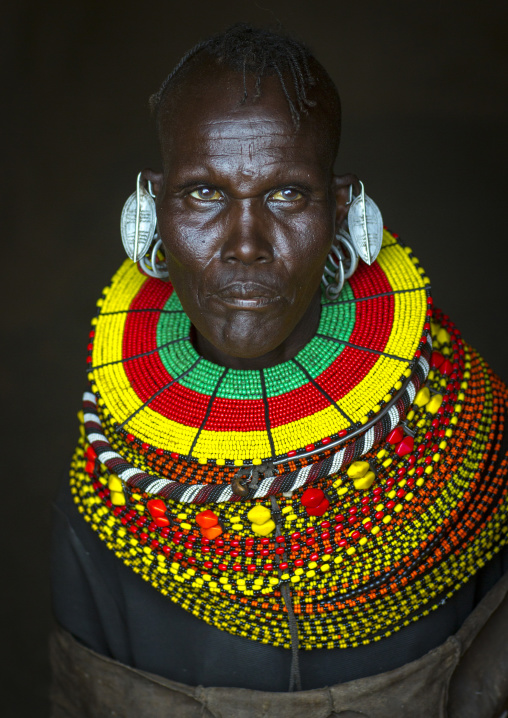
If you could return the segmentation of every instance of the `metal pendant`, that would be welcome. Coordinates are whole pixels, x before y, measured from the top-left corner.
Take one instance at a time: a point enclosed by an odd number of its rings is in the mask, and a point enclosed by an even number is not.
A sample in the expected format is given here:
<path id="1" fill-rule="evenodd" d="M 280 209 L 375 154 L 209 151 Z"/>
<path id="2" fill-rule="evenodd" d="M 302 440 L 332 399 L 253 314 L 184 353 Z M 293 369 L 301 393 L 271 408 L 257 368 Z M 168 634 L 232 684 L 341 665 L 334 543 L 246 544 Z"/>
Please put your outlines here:
<path id="1" fill-rule="evenodd" d="M 351 202 L 347 218 L 349 233 L 352 241 L 361 259 L 370 265 L 375 261 L 381 249 L 383 237 L 383 222 L 381 212 L 373 200 L 365 194 L 363 184 L 360 180 L 361 191 L 358 196 L 352 199 L 352 186 L 350 190 Z"/>
<path id="2" fill-rule="evenodd" d="M 141 183 L 141 172 L 138 176 L 136 190 L 127 200 L 122 210 L 120 227 L 123 246 L 129 258 L 136 262 L 146 255 L 155 235 L 157 222 L 155 202 L 150 190 L 150 182 L 148 191 Z"/>

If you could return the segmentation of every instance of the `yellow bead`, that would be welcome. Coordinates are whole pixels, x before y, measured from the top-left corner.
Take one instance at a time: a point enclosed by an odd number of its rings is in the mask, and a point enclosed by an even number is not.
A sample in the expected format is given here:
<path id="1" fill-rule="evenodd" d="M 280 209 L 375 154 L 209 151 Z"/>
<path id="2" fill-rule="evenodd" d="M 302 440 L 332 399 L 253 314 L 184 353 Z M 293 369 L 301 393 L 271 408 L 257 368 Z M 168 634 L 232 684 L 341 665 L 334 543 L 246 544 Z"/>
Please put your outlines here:
<path id="1" fill-rule="evenodd" d="M 235 459 L 234 461 L 234 465 L 237 466 L 242 466 L 243 464 L 243 460 L 239 459 Z"/>
<path id="2" fill-rule="evenodd" d="M 413 402 L 416 406 L 421 407 L 425 406 L 429 401 L 431 397 L 430 392 L 428 388 L 424 386 L 417 393 Z"/>
<path id="3" fill-rule="evenodd" d="M 259 458 L 256 458 L 252 460 L 253 465 L 260 465 L 262 462 L 263 461 Z"/>
<path id="4" fill-rule="evenodd" d="M 118 506 L 125 505 L 126 502 L 125 497 L 123 491 L 111 491 L 110 495 L 110 499 L 113 505 Z"/>
<path id="5" fill-rule="evenodd" d="M 308 565 L 310 569 L 315 569 L 317 567 L 317 563 L 314 561 L 313 561 L 308 564 Z"/>
<path id="6" fill-rule="evenodd" d="M 347 554 L 351 555 L 355 553 L 356 551 L 355 547 L 349 547 L 346 551 Z M 323 571 L 323 566 L 322 569 Z M 329 569 L 329 566 L 328 567 Z"/>
<path id="7" fill-rule="evenodd" d="M 446 329 L 442 328 L 440 328 L 437 334 L 436 340 L 438 344 L 446 344 L 450 342 L 450 336 Z"/>
<path id="8" fill-rule="evenodd" d="M 330 565 L 328 564 L 323 564 L 321 567 L 321 571 L 324 572 L 326 572 L 330 570 Z"/>
<path id="9" fill-rule="evenodd" d="M 337 488 L 341 486 L 342 484 L 342 479 L 338 479 L 332 484 L 334 488 Z"/>
<path id="10" fill-rule="evenodd" d="M 257 534 L 263 536 L 267 536 L 275 530 L 276 526 L 274 521 L 271 519 L 266 522 L 260 525 L 260 524 L 252 523 L 252 530 Z"/>
<path id="11" fill-rule="evenodd" d="M 219 458 L 220 459 L 216 459 L 216 464 L 220 466 L 226 465 L 225 464 L 225 459 Z"/>
<path id="12" fill-rule="evenodd" d="M 363 546 L 364 545 L 366 544 L 368 539 L 366 537 L 362 537 L 359 541 L 359 544 Z"/>
<path id="13" fill-rule="evenodd" d="M 379 533 L 380 529 L 378 526 L 374 526 L 372 529 L 371 533 L 375 535 L 378 533 Z"/>
<path id="14" fill-rule="evenodd" d="M 315 577 L 316 573 L 314 570 L 310 570 L 306 572 L 306 576 L 309 578 L 311 578 Z"/>
<path id="15" fill-rule="evenodd" d="M 207 458 L 205 457 L 199 457 L 198 459 L 198 463 L 202 464 L 206 464 L 207 462 Z"/>
<path id="16" fill-rule="evenodd" d="M 190 524 L 186 522 L 182 522 L 180 525 L 181 528 L 187 530 L 191 530 L 192 528 L 191 524 Z"/>
<path id="17" fill-rule="evenodd" d="M 360 490 L 365 490 L 369 489 L 372 485 L 375 479 L 375 474 L 373 471 L 369 471 L 362 477 L 354 480 L 354 485 L 355 489 Z"/>
<path id="18" fill-rule="evenodd" d="M 358 479 L 364 477 L 370 469 L 369 463 L 365 461 L 354 461 L 349 467 L 347 471 L 348 476 L 353 479 Z"/>
<path id="19" fill-rule="evenodd" d="M 443 400 L 443 396 L 440 394 L 435 394 L 426 405 L 426 409 L 429 413 L 434 414 L 438 411 L 442 404 Z"/>
<path id="20" fill-rule="evenodd" d="M 268 521 L 271 517 L 271 513 L 269 509 L 262 505 L 256 505 L 248 512 L 247 516 L 248 520 L 255 524 L 261 525 Z"/>
<path id="21" fill-rule="evenodd" d="M 116 474 L 111 474 L 108 479 L 108 486 L 110 491 L 117 492 L 123 492 L 123 484 L 120 478 Z"/>
<path id="22" fill-rule="evenodd" d="M 411 501 L 414 496 L 415 495 L 411 492 L 410 491 L 407 495 L 406 493 L 405 500 L 407 501 Z"/>

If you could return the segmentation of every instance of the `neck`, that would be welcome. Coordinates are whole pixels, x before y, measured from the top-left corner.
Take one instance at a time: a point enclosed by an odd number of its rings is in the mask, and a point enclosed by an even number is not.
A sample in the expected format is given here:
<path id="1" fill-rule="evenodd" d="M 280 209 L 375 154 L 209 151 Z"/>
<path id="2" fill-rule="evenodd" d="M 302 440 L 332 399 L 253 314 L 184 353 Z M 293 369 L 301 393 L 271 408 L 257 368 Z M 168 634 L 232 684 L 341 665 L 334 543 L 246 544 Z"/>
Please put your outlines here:
<path id="1" fill-rule="evenodd" d="M 256 357 L 239 357 L 226 354 L 212 344 L 201 334 L 196 329 L 194 342 L 195 348 L 202 357 L 216 364 L 233 369 L 251 370 L 268 368 L 292 359 L 314 336 L 318 330 L 321 308 L 320 291 L 318 289 L 304 315 L 286 339 L 274 349 L 264 355 Z"/>

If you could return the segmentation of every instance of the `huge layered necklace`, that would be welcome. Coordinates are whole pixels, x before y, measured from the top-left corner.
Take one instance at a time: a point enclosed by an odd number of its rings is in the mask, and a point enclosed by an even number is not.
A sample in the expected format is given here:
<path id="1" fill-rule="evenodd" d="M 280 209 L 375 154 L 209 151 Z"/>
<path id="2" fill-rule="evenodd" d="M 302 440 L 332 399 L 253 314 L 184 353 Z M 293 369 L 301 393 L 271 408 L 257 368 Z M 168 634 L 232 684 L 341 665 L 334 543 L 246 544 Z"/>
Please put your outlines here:
<path id="1" fill-rule="evenodd" d="M 478 355 L 464 344 L 449 319 L 433 308 L 428 279 L 413 254 L 397 237 L 385 231 L 383 249 L 372 267 L 361 266 L 334 303 L 323 300 L 318 333 L 294 359 L 261 371 L 232 370 L 212 364 L 197 354 L 190 339 L 190 324 L 170 284 L 144 276 L 129 260 L 121 267 L 99 301 L 88 348 L 89 390 L 84 397 L 81 438 L 71 466 L 71 488 L 80 511 L 116 555 L 170 599 L 218 628 L 262 642 L 291 647 L 289 611 L 295 613 L 300 648 L 347 647 L 376 640 L 423 616 L 451 595 L 507 542 L 506 458 L 500 451 L 508 392 Z"/>

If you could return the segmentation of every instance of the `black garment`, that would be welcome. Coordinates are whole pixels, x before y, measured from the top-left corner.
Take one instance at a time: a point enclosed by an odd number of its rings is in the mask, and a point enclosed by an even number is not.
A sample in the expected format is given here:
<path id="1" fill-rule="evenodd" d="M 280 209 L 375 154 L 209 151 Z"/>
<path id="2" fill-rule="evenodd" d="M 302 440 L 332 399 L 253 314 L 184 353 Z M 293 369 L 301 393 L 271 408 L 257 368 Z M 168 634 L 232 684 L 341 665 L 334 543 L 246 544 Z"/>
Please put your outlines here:
<path id="1" fill-rule="evenodd" d="M 287 691 L 291 660 L 291 650 L 259 643 L 221 631 L 198 619 L 161 594 L 121 562 L 85 522 L 74 503 L 66 480 L 55 504 L 52 564 L 53 603 L 55 616 L 59 623 L 83 643 L 97 652 L 129 665 L 191 686 L 240 687 L 263 691 Z M 438 609 L 387 638 L 358 648 L 300 650 L 300 666 L 303 688 L 307 690 L 333 685 L 392 670 L 419 658 L 455 633 L 480 600 L 508 569 L 508 549 L 504 549 Z"/>

